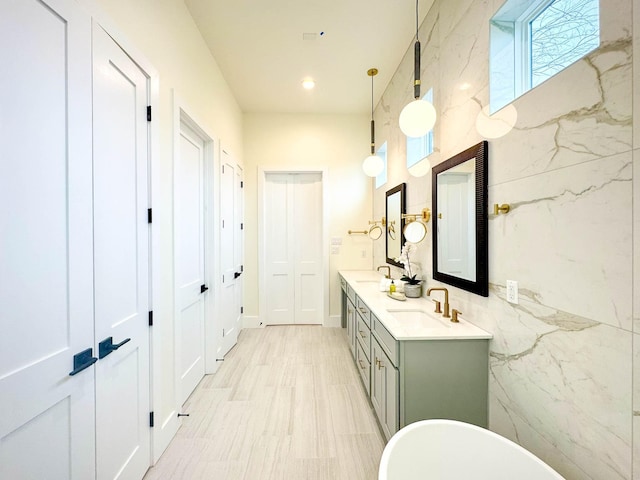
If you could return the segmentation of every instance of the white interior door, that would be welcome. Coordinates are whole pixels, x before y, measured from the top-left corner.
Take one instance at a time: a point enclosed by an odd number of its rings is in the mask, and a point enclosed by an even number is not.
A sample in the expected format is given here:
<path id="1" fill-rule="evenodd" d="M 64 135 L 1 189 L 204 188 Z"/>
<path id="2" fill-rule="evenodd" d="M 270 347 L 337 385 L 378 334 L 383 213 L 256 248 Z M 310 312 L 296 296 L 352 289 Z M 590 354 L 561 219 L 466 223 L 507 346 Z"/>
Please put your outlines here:
<path id="1" fill-rule="evenodd" d="M 220 249 L 220 259 L 222 275 L 220 302 L 220 313 L 223 327 L 221 346 L 219 355 L 223 356 L 236 344 L 239 331 L 237 321 L 239 308 L 236 304 L 237 298 L 236 286 L 239 273 L 236 269 L 236 260 L 235 251 L 237 232 L 236 217 L 237 209 L 236 205 L 237 201 L 235 190 L 237 170 L 235 163 L 227 152 L 222 149 L 221 162 L 220 191 Z"/>
<path id="2" fill-rule="evenodd" d="M 0 65 L 4 66 L 0 79 L 0 288 L 0 330 L 4 337 L 0 353 L 0 479 L 91 479 L 95 472 L 94 365 L 70 377 L 76 353 L 93 348 L 93 297 L 91 175 L 91 26 L 89 17 L 78 9 L 75 0 L 16 0 L 0 2 Z M 90 350 L 83 364 L 90 365 L 97 353 Z"/>
<path id="3" fill-rule="evenodd" d="M 236 165 L 235 173 L 234 194 L 235 198 L 234 207 L 235 208 L 234 217 L 235 239 L 234 237 L 235 285 L 235 306 L 236 312 L 234 329 L 236 338 L 242 327 L 243 309 L 243 291 L 244 253 L 244 219 L 243 170 L 240 166 Z"/>
<path id="4" fill-rule="evenodd" d="M 96 407 L 97 479 L 141 479 L 150 464 L 149 335 L 148 319 L 149 305 L 149 276 L 148 172 L 147 77 L 102 28 L 94 24 L 93 37 L 94 218 L 95 337 L 100 359 L 96 367 Z"/>
<path id="5" fill-rule="evenodd" d="M 205 141 L 191 128 L 181 120 L 178 156 L 175 169 L 175 216 L 176 282 L 177 324 L 176 329 L 178 348 L 178 356 L 180 403 L 184 403 L 205 374 L 205 332 L 204 328 L 205 308 L 204 300 L 208 287 L 205 282 Z"/>
<path id="6" fill-rule="evenodd" d="M 266 270 L 262 287 L 265 291 L 266 324 L 321 324 L 323 315 L 322 242 L 322 176 L 318 173 L 266 173 L 264 190 L 264 263 Z"/>

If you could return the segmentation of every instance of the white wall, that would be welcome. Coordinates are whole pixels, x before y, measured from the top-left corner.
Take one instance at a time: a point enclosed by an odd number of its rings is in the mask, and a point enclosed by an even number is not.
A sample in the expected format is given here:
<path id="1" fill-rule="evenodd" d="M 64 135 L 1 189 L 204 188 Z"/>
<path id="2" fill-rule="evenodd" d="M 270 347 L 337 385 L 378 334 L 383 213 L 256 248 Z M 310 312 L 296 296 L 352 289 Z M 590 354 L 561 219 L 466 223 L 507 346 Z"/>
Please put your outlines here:
<path id="1" fill-rule="evenodd" d="M 449 286 L 451 306 L 464 312 L 463 317 L 494 334 L 490 349 L 490 428 L 516 441 L 545 460 L 569 479 L 640 479 L 640 336 L 640 241 L 639 137 L 637 124 L 633 124 L 632 95 L 639 115 L 640 69 L 633 69 L 632 31 L 637 52 L 640 45 L 637 0 L 601 0 L 601 48 L 513 102 L 519 114 L 515 128 L 506 136 L 489 142 L 489 204 L 510 203 L 510 214 L 489 217 L 489 298 L 484 298 Z M 474 127 L 477 114 L 489 102 L 488 65 L 489 20 L 504 1 L 436 0 L 421 28 L 423 88 L 433 87 L 438 119 L 435 130 L 435 165 L 483 139 Z M 413 48 L 407 52 L 375 112 L 379 141 L 387 140 L 391 176 L 387 187 L 374 192 L 374 211 L 378 217 L 384 209 L 384 190 L 406 180 L 409 211 L 431 206 L 431 177 L 410 178 L 405 166 L 405 141 L 396 124 L 401 108 L 412 99 Z M 431 277 L 431 235 L 419 246 L 427 287 L 439 286 Z M 505 280 L 519 281 L 520 304 L 506 303 Z M 383 250 L 376 247 L 374 263 L 383 262 Z M 459 89 L 465 81 L 471 88 Z"/>
<path id="2" fill-rule="evenodd" d="M 178 0 L 79 0 L 110 32 L 117 34 L 116 40 L 126 39 L 126 45 L 142 55 L 157 71 L 159 78 L 159 102 L 154 113 L 154 122 L 158 122 L 158 151 L 154 152 L 152 169 L 158 181 L 153 192 L 154 229 L 159 230 L 159 254 L 155 260 L 159 262 L 159 272 L 153 272 L 160 285 L 155 285 L 153 338 L 154 358 L 160 361 L 154 364 L 153 389 L 153 405 L 156 421 L 156 429 L 169 422 L 173 422 L 178 404 L 174 382 L 174 323 L 173 232 L 173 185 L 174 91 L 205 130 L 214 134 L 224 147 L 240 164 L 242 160 L 242 113 L 216 63 L 212 57 L 183 2 Z M 165 447 L 170 438 L 164 438 L 160 448 Z M 157 448 L 154 452 L 156 459 L 160 452 Z"/>
<path id="3" fill-rule="evenodd" d="M 348 229 L 361 230 L 368 227 L 367 223 L 372 217 L 371 197 L 372 180 L 364 175 L 361 168 L 362 160 L 368 155 L 369 143 L 369 118 L 365 115 L 304 115 L 282 114 L 246 114 L 244 118 L 245 198 L 246 235 L 245 240 L 245 316 L 249 324 L 256 324 L 260 315 L 258 303 L 258 266 L 257 177 L 258 167 L 271 168 L 300 168 L 319 167 L 328 169 L 327 177 L 329 197 L 324 203 L 328 211 L 328 238 L 339 237 L 342 241 L 339 254 L 324 253 L 330 257 L 330 315 L 336 317 L 340 315 L 340 287 L 337 276 L 338 269 L 372 269 L 372 242 L 368 237 L 347 235 Z"/>

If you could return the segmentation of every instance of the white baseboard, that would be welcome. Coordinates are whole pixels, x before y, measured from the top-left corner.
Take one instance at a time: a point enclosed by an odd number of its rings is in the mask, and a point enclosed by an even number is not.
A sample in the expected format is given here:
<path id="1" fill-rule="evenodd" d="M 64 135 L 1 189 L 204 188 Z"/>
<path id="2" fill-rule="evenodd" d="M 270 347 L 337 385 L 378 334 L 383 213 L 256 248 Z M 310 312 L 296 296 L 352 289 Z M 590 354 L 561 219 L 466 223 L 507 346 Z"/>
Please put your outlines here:
<path id="1" fill-rule="evenodd" d="M 335 328 L 340 328 L 341 326 L 341 316 L 339 315 L 330 315 L 323 325 L 324 327 Z"/>
<path id="2" fill-rule="evenodd" d="M 258 316 L 248 316 L 244 315 L 242 321 L 242 328 L 264 328 L 265 326 Z"/>

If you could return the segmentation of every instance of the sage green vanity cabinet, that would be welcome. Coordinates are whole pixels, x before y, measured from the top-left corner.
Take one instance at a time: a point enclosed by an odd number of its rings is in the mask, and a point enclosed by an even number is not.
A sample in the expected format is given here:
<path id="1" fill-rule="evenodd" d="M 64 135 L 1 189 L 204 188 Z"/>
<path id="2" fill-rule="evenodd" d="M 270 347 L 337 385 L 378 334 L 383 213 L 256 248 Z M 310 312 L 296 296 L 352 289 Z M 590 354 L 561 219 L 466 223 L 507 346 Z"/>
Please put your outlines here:
<path id="1" fill-rule="evenodd" d="M 343 284 L 347 333 L 356 365 L 382 430 L 387 440 L 401 428 L 416 421 L 427 419 L 452 419 L 470 423 L 486 428 L 488 424 L 488 385 L 489 343 L 491 335 L 483 331 L 481 337 L 416 338 L 408 336 L 398 340 L 378 317 L 377 312 L 390 308 L 380 300 L 383 293 L 362 289 L 355 291 L 347 281 Z M 410 308 L 416 308 L 421 303 L 416 302 Z"/>
<path id="2" fill-rule="evenodd" d="M 345 280 L 341 275 L 340 278 L 342 293 L 342 315 L 343 317 L 341 323 L 346 328 L 348 341 L 351 353 L 355 360 L 356 357 L 356 339 L 355 335 L 356 323 L 356 309 L 355 305 L 356 299 L 355 293 L 353 289 Z"/>
<path id="3" fill-rule="evenodd" d="M 371 346 L 371 381 L 370 398 L 382 429 L 387 440 L 398 430 L 399 420 L 399 371 L 390 360 L 380 345 L 377 339 L 373 336 Z"/>

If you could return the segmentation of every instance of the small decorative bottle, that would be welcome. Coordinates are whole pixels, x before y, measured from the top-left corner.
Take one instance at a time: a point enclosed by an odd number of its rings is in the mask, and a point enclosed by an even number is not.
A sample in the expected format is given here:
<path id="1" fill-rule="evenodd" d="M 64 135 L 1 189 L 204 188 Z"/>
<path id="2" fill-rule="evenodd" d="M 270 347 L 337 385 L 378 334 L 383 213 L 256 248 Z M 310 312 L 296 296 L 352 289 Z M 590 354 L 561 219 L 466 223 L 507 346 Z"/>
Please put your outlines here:
<path id="1" fill-rule="evenodd" d="M 393 280 L 391 280 L 391 283 L 389 288 L 389 292 L 391 293 L 395 293 L 396 291 L 396 286 Z"/>

